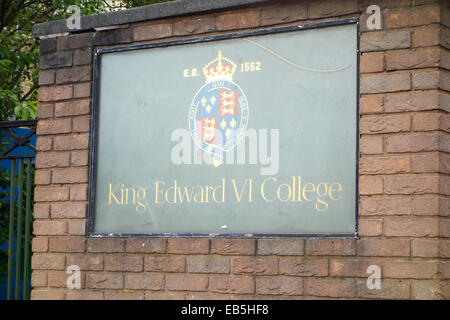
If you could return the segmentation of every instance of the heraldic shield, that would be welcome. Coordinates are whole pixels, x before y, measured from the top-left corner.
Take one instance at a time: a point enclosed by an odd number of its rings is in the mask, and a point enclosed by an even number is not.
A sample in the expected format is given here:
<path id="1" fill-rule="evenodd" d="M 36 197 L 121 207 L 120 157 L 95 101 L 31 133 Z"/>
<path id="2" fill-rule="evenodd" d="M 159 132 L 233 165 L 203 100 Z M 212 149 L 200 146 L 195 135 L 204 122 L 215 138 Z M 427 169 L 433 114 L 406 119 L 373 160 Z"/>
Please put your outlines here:
<path id="1" fill-rule="evenodd" d="M 202 86 L 193 99 L 189 111 L 189 127 L 192 138 L 198 147 L 204 151 L 212 154 L 214 158 L 214 165 L 217 166 L 223 163 L 224 154 L 234 148 L 244 136 L 248 121 L 248 104 L 244 93 L 240 87 L 232 81 L 232 77 L 236 69 L 236 65 L 230 59 L 222 57 L 222 53 L 220 50 L 217 58 L 213 60 L 203 68 L 203 72 L 206 78 L 206 84 Z"/>

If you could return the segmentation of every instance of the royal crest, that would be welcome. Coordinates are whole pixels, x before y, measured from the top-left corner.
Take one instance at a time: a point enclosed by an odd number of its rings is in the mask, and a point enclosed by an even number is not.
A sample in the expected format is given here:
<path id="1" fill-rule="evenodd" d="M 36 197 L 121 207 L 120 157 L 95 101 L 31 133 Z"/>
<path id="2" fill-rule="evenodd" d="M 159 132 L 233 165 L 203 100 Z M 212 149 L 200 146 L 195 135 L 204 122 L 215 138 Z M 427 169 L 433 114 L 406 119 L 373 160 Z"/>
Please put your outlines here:
<path id="1" fill-rule="evenodd" d="M 206 84 L 202 86 L 193 99 L 189 111 L 189 127 L 191 135 L 194 141 L 199 148 L 214 155 L 214 163 L 216 166 L 221 164 L 225 153 L 231 150 L 237 145 L 244 135 L 248 121 L 248 105 L 247 100 L 242 90 L 237 84 L 232 81 L 232 77 L 236 69 L 236 65 L 229 59 L 222 56 L 222 52 L 219 50 L 218 57 L 210 62 L 203 68 L 203 72 L 206 78 Z"/>

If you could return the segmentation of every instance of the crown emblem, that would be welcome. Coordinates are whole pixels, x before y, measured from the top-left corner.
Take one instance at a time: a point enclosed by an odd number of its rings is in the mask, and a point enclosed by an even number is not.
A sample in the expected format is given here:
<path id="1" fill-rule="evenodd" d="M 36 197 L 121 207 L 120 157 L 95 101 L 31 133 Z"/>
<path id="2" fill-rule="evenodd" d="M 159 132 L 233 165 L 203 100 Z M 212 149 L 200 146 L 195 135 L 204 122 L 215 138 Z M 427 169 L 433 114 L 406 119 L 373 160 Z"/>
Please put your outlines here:
<path id="1" fill-rule="evenodd" d="M 222 52 L 220 50 L 218 53 L 218 57 L 210 62 L 203 68 L 203 72 L 206 78 L 206 83 L 216 80 L 225 80 L 232 81 L 232 77 L 236 69 L 236 64 L 229 59 L 222 56 Z"/>

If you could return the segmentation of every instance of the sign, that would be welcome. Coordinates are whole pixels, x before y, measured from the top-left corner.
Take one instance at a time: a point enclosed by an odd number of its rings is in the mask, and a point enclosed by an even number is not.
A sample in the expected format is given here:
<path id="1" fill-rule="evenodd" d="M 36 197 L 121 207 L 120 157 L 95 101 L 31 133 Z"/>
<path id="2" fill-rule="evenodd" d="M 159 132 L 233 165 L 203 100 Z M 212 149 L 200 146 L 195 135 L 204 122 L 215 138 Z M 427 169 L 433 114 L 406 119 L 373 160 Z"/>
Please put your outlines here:
<path id="1" fill-rule="evenodd" d="M 349 19 L 306 26 L 295 26 L 246 33 L 97 50 L 95 54 L 94 105 L 92 135 L 89 234 L 93 236 L 126 236 L 138 235 L 161 236 L 356 236 L 357 199 L 359 30 L 357 20 Z"/>

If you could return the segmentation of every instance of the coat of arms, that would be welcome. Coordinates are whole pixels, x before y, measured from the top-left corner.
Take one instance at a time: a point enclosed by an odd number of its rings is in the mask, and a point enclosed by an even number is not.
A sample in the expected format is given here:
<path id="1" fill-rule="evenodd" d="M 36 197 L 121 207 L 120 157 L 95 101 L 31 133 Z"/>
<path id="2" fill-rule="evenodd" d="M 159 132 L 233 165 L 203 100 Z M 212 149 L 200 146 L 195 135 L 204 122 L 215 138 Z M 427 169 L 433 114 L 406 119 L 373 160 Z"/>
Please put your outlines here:
<path id="1" fill-rule="evenodd" d="M 203 68 L 203 72 L 206 78 L 206 84 L 202 86 L 193 99 L 189 111 L 189 130 L 194 141 L 198 147 L 214 156 L 214 165 L 217 166 L 223 163 L 224 154 L 234 148 L 244 136 L 248 121 L 248 113 L 249 113 L 247 100 L 242 90 L 237 84 L 232 81 L 232 77 L 236 69 L 236 64 L 229 59 L 222 56 L 222 52 L 219 50 L 217 58 L 213 60 Z"/>

